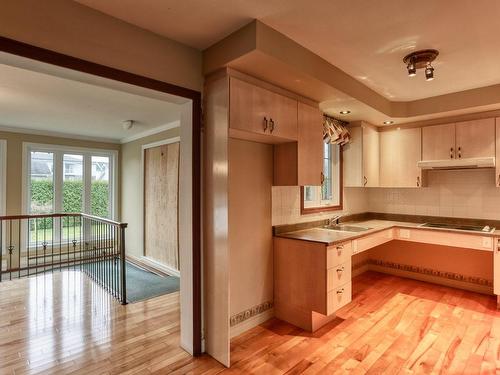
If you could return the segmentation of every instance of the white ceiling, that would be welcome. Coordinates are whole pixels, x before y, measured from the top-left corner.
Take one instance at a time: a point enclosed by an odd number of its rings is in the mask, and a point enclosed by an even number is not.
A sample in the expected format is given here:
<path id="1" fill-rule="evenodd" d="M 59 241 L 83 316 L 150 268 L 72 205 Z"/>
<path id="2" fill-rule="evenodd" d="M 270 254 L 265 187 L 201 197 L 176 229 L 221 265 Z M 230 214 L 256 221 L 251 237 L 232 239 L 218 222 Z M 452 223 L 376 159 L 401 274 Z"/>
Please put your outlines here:
<path id="1" fill-rule="evenodd" d="M 284 34 L 338 67 L 392 101 L 402 101 L 413 100 L 500 83 L 498 28 L 500 17 L 500 0 L 423 0 L 416 2 L 396 0 L 371 1 L 367 0 L 251 0 L 141 0 L 76 0 L 81 3 L 103 12 L 159 34 L 200 49 L 206 48 L 256 18 Z M 409 52 L 424 48 L 436 48 L 441 52 L 435 64 L 435 80 L 427 83 L 419 70 L 417 77 L 409 78 L 401 59 Z"/>
<path id="2" fill-rule="evenodd" d="M 178 121 L 180 117 L 181 106 L 171 102 L 96 85 L 8 65 L 0 63 L 0 130 L 29 130 L 40 133 L 49 133 L 101 140 L 118 141 Z M 123 120 L 135 120 L 134 126 L 129 130 L 123 130 Z"/>

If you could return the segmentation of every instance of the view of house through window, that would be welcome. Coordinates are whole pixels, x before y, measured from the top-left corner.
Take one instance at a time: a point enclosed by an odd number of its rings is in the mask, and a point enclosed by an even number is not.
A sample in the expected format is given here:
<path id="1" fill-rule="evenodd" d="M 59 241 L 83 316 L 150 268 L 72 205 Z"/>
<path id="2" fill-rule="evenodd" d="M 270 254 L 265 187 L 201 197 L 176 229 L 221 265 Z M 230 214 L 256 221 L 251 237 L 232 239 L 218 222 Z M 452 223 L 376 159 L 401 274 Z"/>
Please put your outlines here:
<path id="1" fill-rule="evenodd" d="M 112 184 L 113 168 L 113 160 L 112 153 L 96 153 L 82 149 L 77 152 L 56 147 L 52 150 L 47 147 L 30 146 L 28 153 L 28 175 L 29 181 L 28 208 L 30 214 L 40 214 L 57 212 L 72 213 L 86 213 L 105 218 L 112 218 L 113 206 L 113 188 Z M 29 225 L 29 236 L 30 242 L 48 241 L 54 239 L 55 241 L 78 237 L 80 233 L 80 221 L 72 217 L 59 219 L 43 218 L 32 220 Z"/>
<path id="2" fill-rule="evenodd" d="M 332 144 L 325 143 L 323 149 L 323 182 L 321 186 L 304 186 L 304 208 L 335 206 L 340 204 L 340 151 L 340 146 Z"/>

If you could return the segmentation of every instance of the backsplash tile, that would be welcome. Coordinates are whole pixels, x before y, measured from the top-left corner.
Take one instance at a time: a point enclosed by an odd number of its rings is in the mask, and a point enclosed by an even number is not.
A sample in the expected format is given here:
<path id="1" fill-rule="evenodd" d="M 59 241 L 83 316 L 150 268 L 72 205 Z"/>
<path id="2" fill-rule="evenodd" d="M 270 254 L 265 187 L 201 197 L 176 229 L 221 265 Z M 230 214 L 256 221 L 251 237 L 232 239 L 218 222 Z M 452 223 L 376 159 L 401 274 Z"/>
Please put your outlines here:
<path id="1" fill-rule="evenodd" d="M 365 190 L 368 196 L 368 211 L 375 212 L 437 216 L 456 217 L 500 220 L 500 188 L 495 188 L 495 174 L 493 169 L 478 169 L 476 170 L 429 171 L 427 176 L 428 186 L 423 188 L 370 188 Z"/>
<path id="2" fill-rule="evenodd" d="M 344 188 L 344 210 L 318 214 L 300 215 L 300 187 L 272 187 L 272 225 L 291 224 L 319 220 L 341 213 L 350 213 L 373 212 L 431 216 L 455 217 L 500 220 L 500 188 L 495 188 L 495 173 L 493 169 L 429 171 L 427 178 L 427 187 L 421 188 Z"/>
<path id="3" fill-rule="evenodd" d="M 365 212 L 368 210 L 368 196 L 365 189 L 361 188 L 344 188 L 344 209 L 341 211 L 331 211 L 323 213 L 319 213 L 304 215 L 300 215 L 300 187 L 292 186 L 293 187 L 276 186 L 272 188 L 272 226 L 290 224 L 320 220 L 338 214 L 351 214 Z"/>

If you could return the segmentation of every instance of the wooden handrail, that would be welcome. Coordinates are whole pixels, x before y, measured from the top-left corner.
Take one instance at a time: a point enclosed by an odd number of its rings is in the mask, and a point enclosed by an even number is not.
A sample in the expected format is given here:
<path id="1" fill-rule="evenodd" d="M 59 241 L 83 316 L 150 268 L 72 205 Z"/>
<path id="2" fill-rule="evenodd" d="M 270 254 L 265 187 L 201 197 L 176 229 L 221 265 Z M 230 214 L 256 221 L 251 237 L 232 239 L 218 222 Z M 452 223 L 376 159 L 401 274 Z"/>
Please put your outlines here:
<path id="1" fill-rule="evenodd" d="M 127 223 L 123 223 L 108 219 L 92 215 L 81 213 L 51 213 L 49 214 L 34 214 L 20 215 L 0 216 L 0 221 L 18 220 L 29 219 L 53 218 L 68 217 L 82 217 L 98 221 L 104 223 L 116 226 L 121 228 L 125 228 L 129 225 Z"/>

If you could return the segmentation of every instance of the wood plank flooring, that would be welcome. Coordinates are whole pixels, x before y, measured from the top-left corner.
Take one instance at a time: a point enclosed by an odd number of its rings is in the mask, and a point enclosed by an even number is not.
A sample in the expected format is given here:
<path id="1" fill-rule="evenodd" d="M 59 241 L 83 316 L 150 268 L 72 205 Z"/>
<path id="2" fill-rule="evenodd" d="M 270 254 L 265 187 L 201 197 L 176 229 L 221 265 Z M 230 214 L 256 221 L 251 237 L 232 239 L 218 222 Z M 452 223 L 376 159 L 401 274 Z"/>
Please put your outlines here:
<path id="1" fill-rule="evenodd" d="M 353 280 L 353 302 L 339 311 L 337 318 L 314 334 L 307 333 L 289 324 L 273 319 L 234 339 L 231 346 L 232 368 L 226 369 L 208 356 L 193 358 L 179 348 L 179 297 L 176 293 L 125 306 L 120 305 L 78 272 L 64 272 L 33 278 L 0 283 L 0 374 L 44 373 L 49 374 L 215 374 L 219 373 L 242 374 L 500 374 L 500 318 L 494 297 L 371 272 L 359 276 Z"/>

